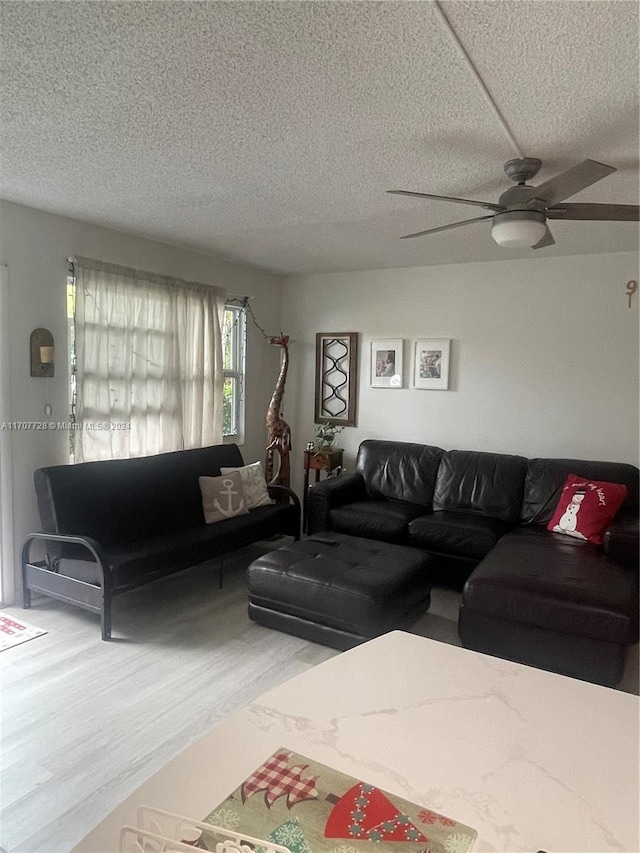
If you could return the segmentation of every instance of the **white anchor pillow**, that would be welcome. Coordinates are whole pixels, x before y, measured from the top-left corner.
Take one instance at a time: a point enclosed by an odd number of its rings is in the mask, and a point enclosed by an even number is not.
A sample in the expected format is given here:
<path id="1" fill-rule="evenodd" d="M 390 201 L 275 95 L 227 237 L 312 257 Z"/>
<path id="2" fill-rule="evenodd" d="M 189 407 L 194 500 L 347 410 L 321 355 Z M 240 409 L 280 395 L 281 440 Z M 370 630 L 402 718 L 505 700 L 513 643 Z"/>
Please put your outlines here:
<path id="1" fill-rule="evenodd" d="M 263 474 L 261 462 L 260 461 L 238 468 L 230 468 L 222 467 L 220 470 L 223 475 L 234 472 L 238 472 L 241 476 L 246 506 L 250 509 L 272 503 L 268 490 L 264 474 Z"/>
<path id="2" fill-rule="evenodd" d="M 242 480 L 239 471 L 217 477 L 199 476 L 199 482 L 206 525 L 241 515 L 249 514 L 244 497 Z"/>

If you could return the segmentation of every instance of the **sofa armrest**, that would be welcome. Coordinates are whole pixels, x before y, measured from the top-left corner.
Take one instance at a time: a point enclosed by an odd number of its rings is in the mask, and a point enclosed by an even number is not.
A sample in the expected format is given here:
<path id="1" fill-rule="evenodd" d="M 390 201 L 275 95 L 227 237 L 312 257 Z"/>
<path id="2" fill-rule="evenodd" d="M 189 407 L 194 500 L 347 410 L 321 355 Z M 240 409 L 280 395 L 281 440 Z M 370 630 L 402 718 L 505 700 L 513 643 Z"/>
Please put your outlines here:
<path id="1" fill-rule="evenodd" d="M 21 560 L 23 607 L 27 610 L 31 605 L 31 592 L 35 591 L 100 614 L 102 640 L 111 639 L 111 620 L 112 600 L 115 593 L 108 559 L 101 546 L 96 540 L 84 536 L 46 533 L 34 533 L 27 537 L 22 547 Z M 100 582 L 100 586 L 58 572 L 58 558 L 51 559 L 47 551 L 45 560 L 33 563 L 30 557 L 31 545 L 36 541 L 83 547 L 88 552 L 96 563 Z"/>
<path id="2" fill-rule="evenodd" d="M 625 513 L 615 518 L 604 533 L 603 542 L 603 549 L 605 553 L 614 559 L 627 564 L 638 564 L 640 543 L 640 526 L 638 516 L 630 513 Z"/>
<path id="3" fill-rule="evenodd" d="M 359 473 L 344 475 L 330 478 L 315 484 L 309 489 L 307 497 L 307 521 L 309 534 L 329 529 L 329 514 L 330 510 L 341 505 L 352 502 L 366 500 L 367 496 L 365 481 Z"/>
<path id="4" fill-rule="evenodd" d="M 268 487 L 269 496 L 278 503 L 288 504 L 290 503 L 294 505 L 298 511 L 299 515 L 301 512 L 301 503 L 296 493 L 291 489 L 283 485 L 275 484 L 268 484 L 267 489 Z"/>
<path id="5" fill-rule="evenodd" d="M 33 533 L 28 535 L 23 544 L 21 555 L 21 567 L 24 581 L 26 567 L 30 565 L 30 556 L 31 546 L 34 541 L 40 541 L 44 543 L 53 543 L 79 545 L 84 547 L 90 553 L 97 564 L 101 575 L 101 585 L 103 589 L 111 587 L 111 575 L 109 571 L 109 562 L 100 544 L 95 540 L 89 537 L 73 535 L 46 533 Z M 51 561 L 47 555 L 47 568 L 55 569 L 56 559 Z"/>

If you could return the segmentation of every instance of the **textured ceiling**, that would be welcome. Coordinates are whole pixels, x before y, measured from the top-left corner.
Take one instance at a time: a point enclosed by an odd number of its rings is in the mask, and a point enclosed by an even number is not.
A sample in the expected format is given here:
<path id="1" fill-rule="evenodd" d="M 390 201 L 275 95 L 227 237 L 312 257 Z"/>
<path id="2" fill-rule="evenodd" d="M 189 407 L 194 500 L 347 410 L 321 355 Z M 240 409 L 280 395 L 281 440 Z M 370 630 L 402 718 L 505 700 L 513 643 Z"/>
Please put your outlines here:
<path id="1" fill-rule="evenodd" d="M 11 201 L 237 259 L 281 272 L 333 271 L 638 249 L 638 226 L 633 223 L 552 222 L 556 245 L 542 250 L 505 250 L 494 245 L 486 222 L 415 240 L 400 241 L 400 235 L 471 217 L 470 207 L 386 195 L 385 189 L 401 188 L 494 201 L 509 184 L 501 166 L 516 154 L 429 1 L 412 2 L 58 2 L 0 2 L 0 195 Z M 588 157 L 616 166 L 620 171 L 573 197 L 572 201 L 638 203 L 638 2 L 563 0 L 443 2 L 442 6 L 526 155 L 544 160 L 534 184 Z"/>

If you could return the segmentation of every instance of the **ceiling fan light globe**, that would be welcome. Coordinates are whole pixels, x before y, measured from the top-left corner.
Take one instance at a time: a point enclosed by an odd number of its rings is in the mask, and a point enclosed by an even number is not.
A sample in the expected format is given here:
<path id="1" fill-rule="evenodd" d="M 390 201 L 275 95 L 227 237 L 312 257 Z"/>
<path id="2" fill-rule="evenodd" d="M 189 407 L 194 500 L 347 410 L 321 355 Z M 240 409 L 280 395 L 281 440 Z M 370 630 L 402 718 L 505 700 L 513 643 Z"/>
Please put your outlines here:
<path id="1" fill-rule="evenodd" d="M 513 248 L 534 247 L 546 234 L 546 219 L 544 214 L 534 211 L 507 211 L 494 215 L 491 232 L 491 236 L 500 247 Z"/>

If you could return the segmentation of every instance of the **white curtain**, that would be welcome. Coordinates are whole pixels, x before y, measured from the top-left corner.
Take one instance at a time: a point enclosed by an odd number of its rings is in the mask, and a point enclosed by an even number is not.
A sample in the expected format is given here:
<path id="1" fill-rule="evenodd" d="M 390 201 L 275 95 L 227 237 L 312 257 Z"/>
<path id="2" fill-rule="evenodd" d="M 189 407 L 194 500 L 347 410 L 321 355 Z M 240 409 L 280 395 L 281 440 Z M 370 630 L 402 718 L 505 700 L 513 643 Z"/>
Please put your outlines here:
<path id="1" fill-rule="evenodd" d="M 221 330 L 226 294 L 222 289 L 75 257 L 76 290 L 75 337 L 77 389 L 75 458 L 77 462 L 151 455 L 167 451 L 205 446 L 222 442 L 223 372 Z"/>

